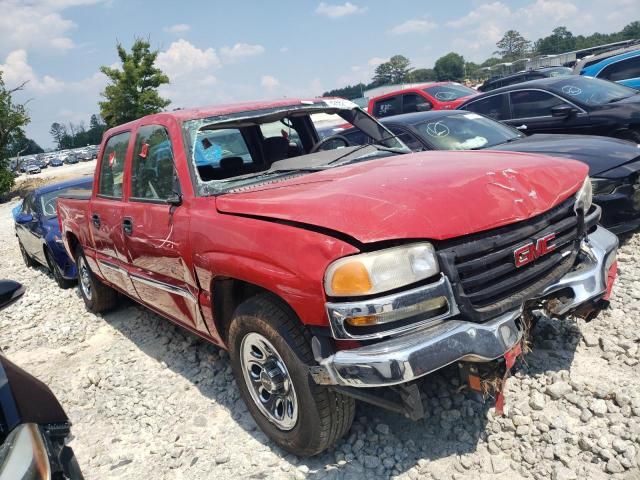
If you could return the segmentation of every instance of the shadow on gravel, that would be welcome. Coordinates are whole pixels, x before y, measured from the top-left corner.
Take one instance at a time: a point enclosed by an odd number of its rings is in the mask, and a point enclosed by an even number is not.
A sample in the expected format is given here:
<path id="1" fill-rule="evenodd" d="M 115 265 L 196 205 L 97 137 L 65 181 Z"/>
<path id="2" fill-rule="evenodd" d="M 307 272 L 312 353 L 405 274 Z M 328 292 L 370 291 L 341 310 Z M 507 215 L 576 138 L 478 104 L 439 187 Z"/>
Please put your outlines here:
<path id="1" fill-rule="evenodd" d="M 233 419 L 257 440 L 294 465 L 306 465 L 310 471 L 303 470 L 308 478 L 386 478 L 390 475 L 397 475 L 417 466 L 433 473 L 437 465 L 426 465 L 430 462 L 441 458 L 475 453 L 480 441 L 485 441 L 492 432 L 487 430 L 487 424 L 493 416 L 493 398 L 482 403 L 460 383 L 456 366 L 446 368 L 425 378 L 420 385 L 427 416 L 415 423 L 395 413 L 359 402 L 353 427 L 338 444 L 328 452 L 314 458 L 296 458 L 273 444 L 257 427 L 240 398 L 225 352 L 124 298 L 121 308 L 104 316 L 104 320 L 123 334 L 148 356 L 160 362 L 195 385 L 202 394 L 228 409 Z M 531 376 L 545 372 L 568 370 L 572 363 L 576 346 L 580 339 L 580 328 L 571 320 L 540 320 L 534 328 L 532 350 L 518 368 L 518 375 Z M 529 399 L 510 396 L 508 401 L 518 405 L 528 405 Z"/>

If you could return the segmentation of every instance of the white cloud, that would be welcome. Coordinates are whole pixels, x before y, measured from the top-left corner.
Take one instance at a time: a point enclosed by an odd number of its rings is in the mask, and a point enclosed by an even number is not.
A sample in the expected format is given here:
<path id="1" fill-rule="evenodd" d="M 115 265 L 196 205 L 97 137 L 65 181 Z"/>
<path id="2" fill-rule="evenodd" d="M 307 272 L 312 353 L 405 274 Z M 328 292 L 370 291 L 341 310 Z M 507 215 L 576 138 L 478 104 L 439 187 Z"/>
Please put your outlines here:
<path id="1" fill-rule="evenodd" d="M 231 47 L 225 46 L 221 47 L 220 50 L 221 56 L 227 61 L 233 61 L 245 57 L 255 56 L 264 53 L 265 49 L 262 45 L 257 44 L 237 43 Z"/>
<path id="2" fill-rule="evenodd" d="M 16 50 L 8 54 L 4 64 L 0 64 L 0 69 L 3 73 L 3 78 L 6 84 L 10 89 L 25 82 L 29 82 L 25 86 L 25 92 L 35 92 L 39 94 L 50 94 L 57 93 L 65 87 L 65 83 L 48 75 L 39 77 L 28 62 L 27 52 L 24 50 Z"/>
<path id="3" fill-rule="evenodd" d="M 220 63 L 218 56 L 213 48 L 200 49 L 183 39 L 171 43 L 168 49 L 159 53 L 157 59 L 157 66 L 167 74 L 172 82 L 178 77 L 190 74 L 196 71 L 206 70 L 218 67 Z"/>
<path id="4" fill-rule="evenodd" d="M 62 16 L 61 11 L 72 6 L 95 4 L 106 0 L 32 0 L 28 1 L 16 0 L 0 0 L 0 54 L 5 54 L 16 49 L 52 51 L 67 51 L 75 46 L 70 34 L 77 26 L 74 22 Z"/>
<path id="5" fill-rule="evenodd" d="M 432 30 L 437 27 L 436 23 L 426 19 L 412 19 L 404 22 L 393 27 L 388 32 L 395 35 L 400 35 L 412 33 L 424 33 Z"/>
<path id="6" fill-rule="evenodd" d="M 176 24 L 168 27 L 164 27 L 163 30 L 165 32 L 177 35 L 182 34 L 187 32 L 191 29 L 190 25 L 182 23 L 180 24 Z"/>
<path id="7" fill-rule="evenodd" d="M 273 76 L 269 75 L 263 75 L 261 78 L 261 86 L 267 89 L 274 89 L 280 85 L 280 83 L 278 79 Z"/>
<path id="8" fill-rule="evenodd" d="M 366 12 L 367 8 L 365 7 L 359 7 L 351 2 L 347 2 L 343 4 L 328 4 L 324 2 L 321 2 L 316 9 L 315 12 L 317 14 L 326 16 L 330 18 L 338 18 L 354 14 Z"/>

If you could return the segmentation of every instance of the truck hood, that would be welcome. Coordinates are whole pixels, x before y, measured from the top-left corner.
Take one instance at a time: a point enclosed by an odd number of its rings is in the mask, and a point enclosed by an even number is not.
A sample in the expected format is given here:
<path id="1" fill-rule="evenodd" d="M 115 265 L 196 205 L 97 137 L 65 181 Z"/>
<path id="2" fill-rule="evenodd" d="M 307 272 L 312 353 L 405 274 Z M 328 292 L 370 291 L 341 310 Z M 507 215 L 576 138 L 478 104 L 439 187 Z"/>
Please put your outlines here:
<path id="1" fill-rule="evenodd" d="M 507 143 L 491 147 L 492 150 L 513 151 L 543 154 L 568 158 L 585 162 L 589 167 L 589 174 L 593 176 L 622 165 L 640 157 L 640 149 L 637 144 L 629 141 L 600 136 L 551 134 L 536 134 Z"/>
<path id="2" fill-rule="evenodd" d="M 367 161 L 329 169 L 216 197 L 216 205 L 219 212 L 283 221 L 341 233 L 364 243 L 398 239 L 424 239 L 443 240 L 491 229 L 529 218 L 546 211 L 575 193 L 583 182 L 587 173 L 587 165 L 574 161 L 520 153 L 484 151 L 448 152 L 439 151 L 402 155 Z"/>

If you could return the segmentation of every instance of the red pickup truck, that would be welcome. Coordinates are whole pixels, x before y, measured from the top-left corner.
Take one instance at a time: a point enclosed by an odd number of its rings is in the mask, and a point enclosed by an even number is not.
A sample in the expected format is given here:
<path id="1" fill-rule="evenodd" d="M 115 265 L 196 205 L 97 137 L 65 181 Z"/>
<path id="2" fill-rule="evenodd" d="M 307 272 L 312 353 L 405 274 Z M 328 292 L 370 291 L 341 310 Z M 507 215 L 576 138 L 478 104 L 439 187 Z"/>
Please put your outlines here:
<path id="1" fill-rule="evenodd" d="M 320 98 L 233 105 L 156 114 L 109 130 L 103 138 L 91 198 L 67 197 L 58 201 L 63 242 L 78 266 L 79 290 L 89 310 L 99 313 L 115 306 L 118 294 L 124 294 L 228 351 L 239 390 L 259 426 L 284 449 L 300 455 L 313 455 L 329 447 L 349 429 L 354 413 L 354 399 L 375 403 L 418 419 L 423 413 L 417 379 L 456 361 L 472 373 L 484 366 L 505 363 L 506 355 L 519 347 L 527 329 L 525 320 L 535 309 L 556 317 L 574 314 L 590 318 L 606 305 L 616 271 L 617 238 L 598 224 L 599 208 L 591 203 L 591 187 L 586 164 L 534 155 L 500 152 L 427 152 L 414 154 L 366 112 L 345 100 Z M 353 146 L 339 134 L 320 140 L 313 124 L 314 114 L 337 115 L 375 140 L 374 144 Z"/>

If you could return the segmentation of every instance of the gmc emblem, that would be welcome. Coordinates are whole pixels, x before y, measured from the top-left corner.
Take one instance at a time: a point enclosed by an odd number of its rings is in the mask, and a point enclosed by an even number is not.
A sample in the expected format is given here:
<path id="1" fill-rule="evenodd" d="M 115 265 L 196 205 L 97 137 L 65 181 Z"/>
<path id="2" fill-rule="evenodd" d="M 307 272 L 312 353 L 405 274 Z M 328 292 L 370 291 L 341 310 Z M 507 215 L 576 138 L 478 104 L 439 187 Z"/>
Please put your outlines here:
<path id="1" fill-rule="evenodd" d="M 549 243 L 556 238 L 556 233 L 551 233 L 541 238 L 537 239 L 535 243 L 531 242 L 514 250 L 514 256 L 515 266 L 518 268 L 528 264 L 554 250 L 555 250 L 556 246 Z"/>

